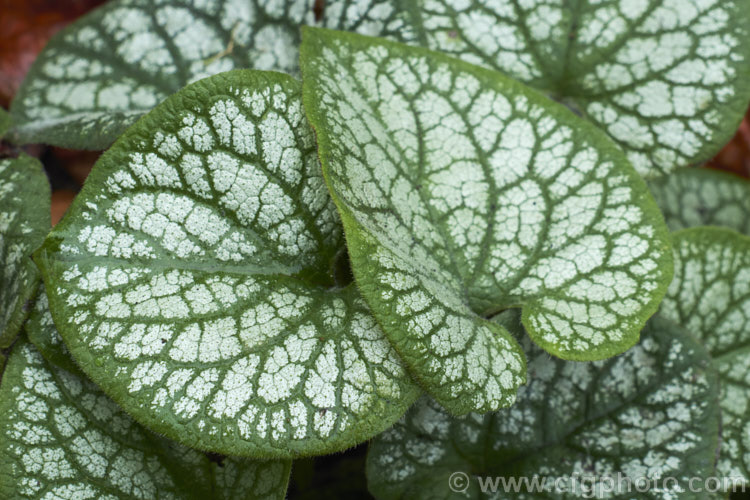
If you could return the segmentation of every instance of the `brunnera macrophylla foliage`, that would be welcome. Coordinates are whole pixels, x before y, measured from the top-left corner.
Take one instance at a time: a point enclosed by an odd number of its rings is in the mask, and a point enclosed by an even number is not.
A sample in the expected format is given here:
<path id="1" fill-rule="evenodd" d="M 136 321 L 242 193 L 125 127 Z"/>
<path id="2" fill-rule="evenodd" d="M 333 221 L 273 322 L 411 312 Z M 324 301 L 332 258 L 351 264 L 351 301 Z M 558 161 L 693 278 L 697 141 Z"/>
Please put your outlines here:
<path id="1" fill-rule="evenodd" d="M 717 468 L 721 477 L 743 478 L 746 484 L 750 483 L 750 238 L 726 228 L 697 227 L 674 233 L 675 277 L 660 308 L 660 315 L 681 325 L 699 339 L 707 348 L 719 375 L 721 391 L 720 402 L 722 413 L 722 443 Z"/>
<path id="2" fill-rule="evenodd" d="M 729 228 L 746 235 L 750 235 L 750 182 L 733 174 L 705 168 L 681 169 L 660 179 L 650 182 L 649 186 L 670 230 L 675 231 L 698 226 L 716 226 Z"/>
<path id="3" fill-rule="evenodd" d="M 398 499 L 509 498 L 608 498 L 678 500 L 707 498 L 705 492 L 690 492 L 689 481 L 696 477 L 701 483 L 714 475 L 714 465 L 719 437 L 718 377 L 704 348 L 683 330 L 667 320 L 655 316 L 643 330 L 639 344 L 620 356 L 593 363 L 575 363 L 552 358 L 526 339 L 522 340 L 528 359 L 528 384 L 520 388 L 515 405 L 497 412 L 453 417 L 427 396 L 419 399 L 400 422 L 374 439 L 368 452 L 367 473 L 370 492 L 379 500 Z M 520 483 L 520 491 L 482 491 L 478 478 L 540 478 L 537 490 L 526 490 L 531 485 Z M 672 478 L 648 492 L 627 491 L 627 480 L 652 481 Z M 468 484 L 465 491 L 453 492 L 446 486 L 454 473 L 465 473 Z M 577 476 L 588 476 L 591 480 L 574 482 Z M 609 479 L 621 480 L 610 486 Z M 506 324 L 517 320 L 502 318 Z"/>
<path id="4" fill-rule="evenodd" d="M 51 313 L 72 356 L 85 373 L 139 422 L 186 445 L 225 454 L 270 458 L 320 454 L 341 450 L 374 436 L 397 420 L 421 392 L 411 380 L 354 285 L 336 284 L 331 273 L 344 249 L 339 220 L 321 174 L 313 134 L 303 115 L 300 83 L 280 73 L 237 70 L 194 83 L 166 100 L 132 127 L 102 156 L 66 216 L 49 235 L 35 256 L 44 276 Z"/>
<path id="5" fill-rule="evenodd" d="M 210 0 L 198 2 L 190 0 L 111 0 L 55 35 L 33 64 L 10 109 L 16 121 L 10 137 L 19 143 L 42 142 L 74 148 L 99 149 L 107 147 L 136 120 L 166 98 L 188 84 L 214 74 L 240 68 L 298 73 L 299 26 L 315 23 L 315 0 Z M 382 6 L 374 10 L 350 0 L 327 1 L 325 21 L 318 21 L 331 28 L 344 27 L 379 35 L 384 29 L 380 17 L 384 15 Z"/>
<path id="6" fill-rule="evenodd" d="M 50 217 L 50 188 L 47 178 L 39 161 L 22 153 L 18 158 L 0 159 L 0 284 L 0 348 L 7 348 L 16 337 L 29 313 L 29 301 L 36 291 L 39 281 L 39 273 L 36 266 L 31 259 L 32 252 L 40 246 L 51 226 Z"/>
<path id="7" fill-rule="evenodd" d="M 94 148 L 106 147 L 125 131 L 97 165 L 69 213 L 35 254 L 46 284 L 39 287 L 29 256 L 49 230 L 49 190 L 38 163 L 22 171 L 30 181 L 0 185 L 3 314 L 20 318 L 0 338 L 0 349 L 10 345 L 27 314 L 26 336 L 15 342 L 0 390 L 0 496 L 183 498 L 282 498 L 292 457 L 330 453 L 367 440 L 400 419 L 424 389 L 435 399 L 421 398 L 393 429 L 376 438 L 370 457 L 370 487 L 377 497 L 446 496 L 449 465 L 501 474 L 564 476 L 583 470 L 643 477 L 706 477 L 714 472 L 748 478 L 750 427 L 745 294 L 748 239 L 724 229 L 677 232 L 673 254 L 664 222 L 641 178 L 673 173 L 650 184 L 671 229 L 712 223 L 747 232 L 747 185 L 725 176 L 679 169 L 710 157 L 731 133 L 750 99 L 750 9 L 740 0 L 499 0 L 495 2 L 430 0 L 328 0 L 317 17 L 311 0 L 113 0 L 58 34 L 39 57 L 12 106 L 12 119 L 0 112 L 0 135 L 10 126 L 9 139 Z M 404 41 L 418 48 L 356 35 L 308 28 L 299 62 L 299 26 L 313 24 Z M 226 460 L 222 468 L 184 446 L 276 462 Z M 242 66 L 304 75 L 304 85 L 281 73 L 238 71 L 203 77 Z M 637 346 L 639 332 L 667 292 L 661 317 L 650 320 Z M 350 256 L 357 285 L 339 279 Z M 13 174 L 4 167 L 32 160 L 0 160 L 0 180 Z M 688 498 L 668 489 L 658 498 Z M 486 319 L 507 308 L 503 322 Z M 714 359 L 689 338 L 699 337 Z M 718 441 L 719 412 L 726 428 Z M 681 267 L 672 281 L 672 259 Z"/>
<path id="8" fill-rule="evenodd" d="M 139 425 L 93 383 L 81 375 L 67 371 L 46 361 L 32 344 L 22 337 L 15 345 L 3 375 L 0 387 L 0 497 L 11 499 L 55 498 L 60 499 L 204 499 L 208 498 L 225 500 L 244 499 L 280 500 L 284 498 L 291 465 L 290 461 L 253 461 L 225 457 L 220 466 L 199 452 L 162 439 Z"/>
<path id="9" fill-rule="evenodd" d="M 187 0 L 114 0 L 93 11 L 57 34 L 36 60 L 11 106 L 16 123 L 10 137 L 20 142 L 42 142 L 76 148 L 99 149 L 109 146 L 124 130 L 146 112 L 187 84 L 217 73 L 239 68 L 294 72 L 297 67 L 298 25 L 314 21 L 313 0 L 213 0 L 202 2 Z"/>
<path id="10" fill-rule="evenodd" d="M 49 309 L 49 300 L 42 282 L 37 292 L 27 321 L 24 326 L 24 330 L 28 339 L 42 355 L 46 360 L 71 373 L 83 375 L 71 355 L 57 329 Z"/>
<path id="11" fill-rule="evenodd" d="M 301 56 L 306 110 L 317 135 L 324 174 L 342 216 L 356 282 L 390 340 L 423 388 L 451 412 L 492 411 L 510 404 L 524 377 L 523 355 L 507 331 L 483 318 L 506 308 L 523 307 L 523 323 L 532 339 L 550 353 L 570 360 L 595 360 L 610 357 L 634 345 L 645 322 L 655 311 L 671 278 L 671 255 L 666 227 L 645 185 L 617 147 L 602 133 L 565 109 L 504 76 L 434 52 L 369 37 L 308 27 L 303 33 Z"/>
<path id="12" fill-rule="evenodd" d="M 733 136 L 750 100 L 750 8 L 745 0 L 582 0 L 571 2 L 556 0 L 453 1 L 449 0 L 372 0 L 363 2 L 384 15 L 395 29 L 387 34 L 401 41 L 443 51 L 473 63 L 497 70 L 540 90 L 555 99 L 564 102 L 605 131 L 615 140 L 641 175 L 655 178 L 678 168 L 706 161 Z"/>
<path id="13" fill-rule="evenodd" d="M 722 419 L 723 426 L 718 471 L 721 475 L 750 484 L 750 364 L 749 334 L 750 302 L 747 283 L 750 264 L 747 255 L 750 250 L 750 229 L 748 225 L 748 199 L 750 183 L 733 175 L 702 169 L 684 169 L 650 186 L 663 211 L 667 223 L 674 231 L 675 276 L 661 307 L 662 315 L 682 324 L 706 345 L 720 374 Z M 709 225 L 721 227 L 697 227 Z"/>
<path id="14" fill-rule="evenodd" d="M 622 147 L 638 172 L 650 178 L 706 160 L 732 136 L 750 98 L 750 12 L 744 0 L 623 0 L 619 1 L 499 0 L 494 2 L 435 0 L 325 0 L 318 19 L 314 12 L 315 0 L 209 0 L 201 2 L 182 0 L 112 0 L 54 37 L 34 65 L 11 108 L 17 124 L 10 137 L 19 142 L 33 141 L 92 148 L 108 146 L 136 118 L 185 84 L 215 73 L 241 67 L 296 73 L 300 25 L 315 25 L 393 39 L 443 52 L 506 74 L 563 102 L 607 132 Z"/>

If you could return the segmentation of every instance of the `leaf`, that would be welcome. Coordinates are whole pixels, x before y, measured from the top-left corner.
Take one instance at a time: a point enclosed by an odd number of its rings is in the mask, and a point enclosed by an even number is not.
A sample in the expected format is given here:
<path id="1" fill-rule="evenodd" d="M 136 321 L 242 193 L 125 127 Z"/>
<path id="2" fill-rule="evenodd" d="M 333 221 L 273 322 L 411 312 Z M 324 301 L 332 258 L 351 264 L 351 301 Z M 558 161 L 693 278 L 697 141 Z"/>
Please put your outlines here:
<path id="1" fill-rule="evenodd" d="M 237 70 L 197 82 L 169 98 L 130 129 L 102 156 L 64 219 L 57 225 L 36 256 L 43 273 L 53 318 L 75 360 L 88 375 L 142 424 L 186 445 L 226 454 L 270 458 L 329 453 L 347 448 L 383 430 L 402 415 L 419 394 L 354 286 L 338 286 L 330 275 L 344 247 L 338 219 L 322 178 L 313 135 L 302 112 L 300 83 L 283 74 Z"/>
<path id="2" fill-rule="evenodd" d="M 291 465 L 289 461 L 259 462 L 226 459 L 222 468 L 200 453 L 164 440 L 142 428 L 88 380 L 47 363 L 33 346 L 24 340 L 19 340 L 10 356 L 0 390 L 0 494 L 3 498 L 118 499 L 202 499 L 209 498 L 284 499 Z"/>
<path id="3" fill-rule="evenodd" d="M 572 2 L 537 0 L 462 1 L 438 0 L 397 1 L 393 0 L 370 0 L 344 9 L 351 25 L 362 26 L 356 19 L 366 11 L 373 19 L 357 30 L 394 37 L 402 41 L 444 51 L 472 63 L 500 71 L 545 92 L 568 105 L 606 131 L 624 150 L 638 172 L 647 177 L 656 177 L 681 167 L 709 160 L 733 136 L 750 101 L 750 10 L 744 0 L 657 0 L 619 1 L 583 0 Z M 345 0 L 333 1 L 326 4 L 350 4 Z M 372 32 L 376 26 L 384 26 L 382 33 Z"/>
<path id="4" fill-rule="evenodd" d="M 511 404 L 515 390 L 523 381 L 523 356 L 506 331 L 482 318 L 507 308 L 522 307 L 524 323 L 532 339 L 549 352 L 566 359 L 589 360 L 606 358 L 633 346 L 645 321 L 655 310 L 671 277 L 671 259 L 665 226 L 645 186 L 619 150 L 601 132 L 513 80 L 434 52 L 352 34 L 309 28 L 304 31 L 301 52 L 306 112 L 316 132 L 325 176 L 343 220 L 354 273 L 361 291 L 391 342 L 426 390 L 451 412 L 488 411 Z"/>
<path id="5" fill-rule="evenodd" d="M 401 421 L 373 441 L 368 454 L 367 471 L 369 489 L 377 499 L 506 498 L 612 498 L 705 499 L 705 493 L 691 493 L 688 487 L 691 478 L 707 479 L 712 476 L 719 431 L 718 380 L 706 351 L 673 323 L 656 317 L 645 327 L 640 344 L 619 357 L 597 363 L 576 363 L 557 360 L 527 342 L 529 384 L 520 389 L 516 405 L 496 413 L 453 418 L 427 397 L 420 399 Z M 479 485 L 489 479 L 495 481 L 498 495 L 482 495 Z M 647 480 L 663 489 L 635 490 Z M 501 489 L 512 480 L 518 480 L 519 490 Z M 449 484 L 467 488 L 463 494 L 452 493 Z M 626 495 L 614 489 L 631 486 Z M 456 473 L 465 474 L 462 478 L 450 477 Z M 522 483 L 522 477 L 537 483 Z M 620 483 L 609 484 L 609 477 Z"/>
<path id="6" fill-rule="evenodd" d="M 650 184 L 651 191 L 661 209 L 670 230 L 675 231 L 692 227 L 708 225 L 727 227 L 745 234 L 750 234 L 750 220 L 747 215 L 750 211 L 750 183 L 735 175 L 704 168 L 682 169 Z"/>
<path id="7" fill-rule="evenodd" d="M 0 33 L 3 33 L 3 42 L 0 47 L 0 106 L 7 108 L 12 97 L 16 92 L 33 61 L 54 33 L 98 4 L 102 4 L 104 0 L 73 0 L 62 2 L 55 0 L 35 0 L 26 2 L 4 2 L 4 14 L 0 20 Z"/>
<path id="8" fill-rule="evenodd" d="M 12 119 L 10 114 L 4 110 L 5 109 L 0 108 L 0 138 L 2 138 L 10 128 L 12 123 Z"/>
<path id="9" fill-rule="evenodd" d="M 55 36 L 36 60 L 11 106 L 17 124 L 11 139 L 20 142 L 42 142 L 78 149 L 104 149 L 142 115 L 186 84 L 223 71 L 240 68 L 293 72 L 297 69 L 298 26 L 313 19 L 312 0 L 293 0 L 281 3 L 264 0 L 218 0 L 207 2 L 195 2 L 191 0 L 114 0 L 85 16 Z"/>
<path id="10" fill-rule="evenodd" d="M 363 35 L 383 37 L 400 40 L 416 45 L 422 44 L 420 28 L 415 20 L 419 18 L 419 11 L 425 8 L 415 0 L 404 2 L 399 2 L 392 0 L 326 0 L 321 2 L 325 8 L 318 25 L 327 28 L 355 32 Z"/>
<path id="11" fill-rule="evenodd" d="M 82 375 L 78 367 L 73 360 L 61 336 L 55 326 L 49 308 L 49 301 L 43 284 L 40 284 L 25 327 L 28 338 L 47 361 L 71 373 Z"/>
<path id="12" fill-rule="evenodd" d="M 9 346 L 15 338 L 28 314 L 27 301 L 32 298 L 40 278 L 35 265 L 31 259 L 31 253 L 41 245 L 50 228 L 50 187 L 41 164 L 35 158 L 22 154 L 16 159 L 0 159 L 0 284 L 0 348 Z"/>
<path id="13" fill-rule="evenodd" d="M 728 229 L 701 227 L 674 233 L 675 276 L 661 307 L 662 315 L 680 324 L 699 338 L 707 348 L 712 356 L 721 380 L 722 446 L 717 468 L 721 475 L 731 478 L 741 478 L 750 483 L 750 380 L 750 239 Z"/>

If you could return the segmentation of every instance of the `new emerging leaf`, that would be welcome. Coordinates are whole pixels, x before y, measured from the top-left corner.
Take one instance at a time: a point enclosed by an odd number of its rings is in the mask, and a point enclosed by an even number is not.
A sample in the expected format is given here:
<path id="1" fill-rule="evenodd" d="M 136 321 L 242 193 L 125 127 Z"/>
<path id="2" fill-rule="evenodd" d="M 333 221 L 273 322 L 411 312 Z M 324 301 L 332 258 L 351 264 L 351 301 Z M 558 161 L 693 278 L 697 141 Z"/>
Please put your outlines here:
<path id="1" fill-rule="evenodd" d="M 451 412 L 488 411 L 509 405 L 524 376 L 523 356 L 512 338 L 500 327 L 482 318 L 507 308 L 523 307 L 523 320 L 531 338 L 549 352 L 566 359 L 593 360 L 613 356 L 636 343 L 640 329 L 655 310 L 672 276 L 671 257 L 665 225 L 645 185 L 616 146 L 602 133 L 563 108 L 504 76 L 431 51 L 358 35 L 309 28 L 304 31 L 301 53 L 306 111 L 317 134 L 324 174 L 343 219 L 355 277 L 361 290 L 395 348 L 427 391 Z"/>

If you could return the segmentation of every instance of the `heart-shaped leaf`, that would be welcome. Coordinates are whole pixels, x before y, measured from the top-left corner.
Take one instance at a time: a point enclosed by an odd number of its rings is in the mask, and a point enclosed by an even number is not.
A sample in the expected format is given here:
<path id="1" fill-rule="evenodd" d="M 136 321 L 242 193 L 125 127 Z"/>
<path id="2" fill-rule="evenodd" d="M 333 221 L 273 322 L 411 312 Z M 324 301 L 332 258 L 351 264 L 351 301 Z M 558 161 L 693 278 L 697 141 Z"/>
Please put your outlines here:
<path id="1" fill-rule="evenodd" d="M 313 134 L 303 115 L 300 83 L 283 74 L 237 70 L 198 82 L 173 95 L 130 129 L 99 160 L 65 218 L 54 229 L 36 256 L 43 272 L 52 314 L 73 357 L 87 374 L 141 423 L 187 445 L 227 454 L 273 458 L 334 452 L 365 440 L 383 430 L 402 415 L 419 394 L 353 284 L 338 287 L 330 274 L 344 249 L 338 218 L 321 174 Z"/>
<path id="2" fill-rule="evenodd" d="M 664 216 L 669 229 L 673 231 L 704 225 L 727 227 L 750 236 L 750 182 L 735 175 L 705 168 L 695 168 L 693 169 L 682 169 L 649 184 L 650 188 Z"/>
<path id="3" fill-rule="evenodd" d="M 700 339 L 711 353 L 721 381 L 722 445 L 717 469 L 724 477 L 743 478 L 750 483 L 750 239 L 729 229 L 704 227 L 684 230 L 674 234 L 675 276 L 662 305 L 660 314 L 682 325 Z"/>
<path id="4" fill-rule="evenodd" d="M 656 318 L 645 327 L 640 344 L 623 355 L 603 362 L 579 363 L 556 360 L 527 342 L 529 384 L 520 389 L 515 406 L 496 413 L 453 418 L 427 397 L 421 399 L 394 428 L 378 436 L 369 447 L 367 469 L 369 489 L 378 499 L 509 498 L 555 498 L 706 499 L 706 492 L 690 493 L 690 479 L 696 487 L 713 475 L 719 432 L 718 381 L 706 351 L 694 340 L 669 321 Z M 516 491 L 504 486 L 518 484 Z"/>
<path id="5" fill-rule="evenodd" d="M 336 6 L 348 0 L 327 2 L 332 10 L 347 12 L 344 25 L 371 34 L 384 35 L 455 55 L 467 61 L 495 69 L 531 85 L 568 104 L 603 129 L 625 150 L 629 159 L 642 175 L 652 177 L 711 158 L 733 136 L 750 100 L 750 8 L 745 0 L 581 0 L 573 2 L 541 0 L 454 1 L 450 0 L 370 0 L 351 7 Z M 367 23 L 358 18 L 367 15 Z"/>
<path id="6" fill-rule="evenodd" d="M 324 174 L 343 218 L 356 282 L 395 348 L 425 389 L 451 412 L 488 411 L 510 404 L 523 378 L 523 356 L 506 331 L 482 318 L 509 307 L 523 307 L 523 322 L 534 341 L 548 351 L 566 359 L 591 360 L 609 357 L 633 346 L 644 323 L 653 314 L 672 276 L 667 230 L 647 188 L 617 147 L 601 132 L 563 108 L 504 76 L 431 51 L 347 33 L 308 28 L 303 32 L 302 61 L 306 110 L 317 133 Z"/>
<path id="7" fill-rule="evenodd" d="M 195 2 L 191 0 L 114 0 L 88 14 L 55 36 L 37 58 L 10 107 L 16 121 L 11 138 L 19 142 L 42 142 L 80 149 L 102 149 L 110 145 L 128 126 L 168 96 L 192 81 L 235 68 L 253 68 L 263 70 L 296 71 L 300 23 L 314 21 L 313 0 L 293 0 L 282 2 L 264 0 Z"/>
<path id="8" fill-rule="evenodd" d="M 31 255 L 42 243 L 51 226 L 50 217 L 50 187 L 42 166 L 36 159 L 23 154 L 15 159 L 0 159 L 0 348 L 9 346 L 15 338 L 29 312 L 27 304 L 35 292 L 39 279 L 39 274 L 35 265 L 31 259 Z"/>
<path id="9" fill-rule="evenodd" d="M 83 499 L 226 499 L 284 499 L 291 461 L 260 462 L 226 458 L 220 466 L 200 453 L 160 438 L 141 427 L 89 380 L 49 364 L 30 343 L 23 338 L 14 347 L 0 385 L 0 497 L 10 499 L 30 498 Z"/>

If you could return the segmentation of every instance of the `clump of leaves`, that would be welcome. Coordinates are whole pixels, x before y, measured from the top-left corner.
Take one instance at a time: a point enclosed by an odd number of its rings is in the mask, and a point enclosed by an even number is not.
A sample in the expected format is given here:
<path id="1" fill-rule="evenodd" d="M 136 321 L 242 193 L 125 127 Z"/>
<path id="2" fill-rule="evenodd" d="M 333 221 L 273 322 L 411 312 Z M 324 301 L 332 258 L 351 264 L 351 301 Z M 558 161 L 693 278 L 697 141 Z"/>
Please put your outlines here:
<path id="1" fill-rule="evenodd" d="M 540 1 L 456 2 L 326 1 L 322 13 L 312 0 L 274 2 L 113 0 L 57 34 L 38 58 L 0 126 L 8 141 L 95 149 L 107 147 L 63 220 L 50 232 L 49 189 L 39 163 L 26 156 L 0 160 L 0 245 L 3 279 L 0 348 L 11 348 L 0 388 L 0 497 L 283 498 L 293 459 L 333 453 L 372 439 L 367 465 L 369 491 L 378 498 L 482 497 L 489 477 L 543 477 L 543 491 L 516 490 L 517 498 L 607 496 L 601 480 L 619 474 L 633 481 L 672 478 L 669 487 L 647 492 L 643 498 L 706 498 L 690 480 L 716 478 L 724 493 L 750 480 L 749 262 L 747 183 L 729 175 L 695 169 L 731 137 L 750 99 L 750 9 L 739 0 L 584 1 L 561 5 Z M 560 485 L 584 472 L 600 479 L 560 491 Z M 457 472 L 468 474 L 464 489 L 449 480 Z"/>

